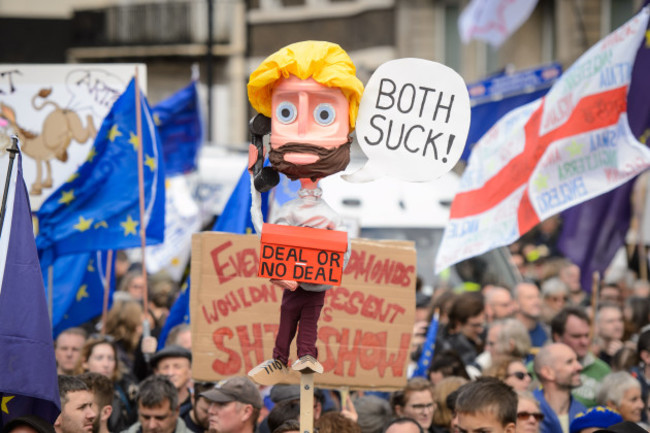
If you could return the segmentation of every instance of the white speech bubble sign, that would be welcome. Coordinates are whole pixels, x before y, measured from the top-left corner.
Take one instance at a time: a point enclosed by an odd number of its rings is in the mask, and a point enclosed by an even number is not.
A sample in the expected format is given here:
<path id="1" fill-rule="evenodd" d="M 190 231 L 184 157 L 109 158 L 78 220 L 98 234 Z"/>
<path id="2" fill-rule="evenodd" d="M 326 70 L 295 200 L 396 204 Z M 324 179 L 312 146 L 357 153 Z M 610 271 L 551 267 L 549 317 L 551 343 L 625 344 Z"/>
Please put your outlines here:
<path id="1" fill-rule="evenodd" d="M 453 169 L 462 154 L 469 130 L 471 111 L 469 96 L 465 82 L 459 74 L 452 69 L 440 63 L 416 58 L 406 58 L 387 62 L 379 66 L 366 85 L 360 104 L 356 125 L 356 135 L 361 148 L 368 158 L 366 165 L 356 172 L 343 176 L 347 180 L 353 182 L 367 182 L 383 176 L 388 176 L 411 182 L 425 182 L 436 178 Z"/>

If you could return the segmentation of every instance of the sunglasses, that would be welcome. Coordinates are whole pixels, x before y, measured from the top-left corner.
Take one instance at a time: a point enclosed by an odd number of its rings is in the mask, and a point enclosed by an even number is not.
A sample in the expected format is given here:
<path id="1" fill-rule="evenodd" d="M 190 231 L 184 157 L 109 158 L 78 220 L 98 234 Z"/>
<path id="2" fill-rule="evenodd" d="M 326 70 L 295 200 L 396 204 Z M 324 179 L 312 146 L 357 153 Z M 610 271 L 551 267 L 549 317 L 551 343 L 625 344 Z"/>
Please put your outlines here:
<path id="1" fill-rule="evenodd" d="M 532 381 L 532 377 L 531 373 L 519 372 L 513 372 L 515 373 L 508 374 L 507 377 L 513 376 L 520 380 L 524 380 L 526 376 L 530 378 Z"/>
<path id="2" fill-rule="evenodd" d="M 517 419 L 520 421 L 524 421 L 528 420 L 531 416 L 534 417 L 535 421 L 540 422 L 542 422 L 544 418 L 544 414 L 537 412 L 534 413 L 530 412 L 518 412 L 517 415 Z"/>

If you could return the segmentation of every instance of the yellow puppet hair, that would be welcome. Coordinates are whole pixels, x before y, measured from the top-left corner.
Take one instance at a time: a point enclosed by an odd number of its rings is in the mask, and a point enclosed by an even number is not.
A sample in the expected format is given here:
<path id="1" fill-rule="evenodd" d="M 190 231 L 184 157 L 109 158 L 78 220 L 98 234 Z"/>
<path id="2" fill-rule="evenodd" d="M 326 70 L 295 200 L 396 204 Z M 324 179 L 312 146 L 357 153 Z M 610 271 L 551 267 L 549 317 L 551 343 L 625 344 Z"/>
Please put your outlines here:
<path id="1" fill-rule="evenodd" d="M 317 82 L 326 86 L 341 89 L 349 104 L 350 128 L 354 128 L 361 96 L 363 92 L 363 84 L 355 75 L 356 69 L 347 53 L 338 45 L 333 43 L 320 41 L 303 41 L 286 46 L 265 59 L 259 67 L 251 74 L 247 88 L 249 100 L 254 109 L 268 117 L 272 117 L 272 91 L 276 82 L 282 77 L 287 78 L 292 75 L 304 80 L 311 77 Z"/>

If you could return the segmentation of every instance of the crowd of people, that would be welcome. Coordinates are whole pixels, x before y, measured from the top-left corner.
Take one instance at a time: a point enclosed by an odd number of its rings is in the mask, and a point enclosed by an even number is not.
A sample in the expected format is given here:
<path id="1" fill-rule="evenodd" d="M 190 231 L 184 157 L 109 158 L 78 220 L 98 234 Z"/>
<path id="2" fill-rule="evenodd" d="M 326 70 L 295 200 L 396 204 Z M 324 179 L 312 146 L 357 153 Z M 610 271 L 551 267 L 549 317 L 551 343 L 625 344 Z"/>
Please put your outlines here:
<path id="1" fill-rule="evenodd" d="M 336 390 L 316 389 L 313 410 L 315 431 L 350 433 L 572 433 L 649 431 L 650 349 L 650 285 L 629 270 L 609 275 L 594 293 L 580 283 L 580 268 L 557 254 L 549 243 L 511 245 L 513 264 L 524 278 L 513 287 L 488 282 L 436 288 L 430 296 L 418 291 L 409 373 L 413 371 L 427 345 L 426 336 L 435 310 L 439 312 L 438 332 L 426 376 L 410 378 L 403 389 L 393 392 L 352 391 L 349 396 Z M 300 431 L 300 391 L 298 385 L 259 386 L 245 376 L 231 377 L 217 383 L 192 380 L 191 329 L 186 323 L 173 328 L 162 345 L 158 345 L 160 332 L 179 289 L 172 280 L 156 274 L 145 281 L 138 264 L 130 264 L 125 254 L 119 254 L 116 266 L 118 288 L 107 316 L 61 332 L 54 341 L 59 380 L 61 414 L 52 426 L 33 416 L 21 417 L 4 426 L 2 433 L 283 433 Z M 150 336 L 142 331 L 145 317 L 152 326 Z M 147 293 L 147 308 L 143 307 L 145 289 Z"/>

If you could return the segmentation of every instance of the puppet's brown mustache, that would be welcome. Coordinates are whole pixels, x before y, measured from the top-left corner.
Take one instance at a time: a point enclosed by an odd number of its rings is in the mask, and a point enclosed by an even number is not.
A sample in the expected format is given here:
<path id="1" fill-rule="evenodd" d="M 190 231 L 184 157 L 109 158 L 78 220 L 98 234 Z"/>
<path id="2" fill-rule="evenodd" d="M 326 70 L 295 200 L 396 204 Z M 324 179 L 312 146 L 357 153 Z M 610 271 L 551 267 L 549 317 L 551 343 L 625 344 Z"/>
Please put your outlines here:
<path id="1" fill-rule="evenodd" d="M 283 173 L 292 180 L 303 178 L 309 178 L 314 181 L 345 169 L 349 163 L 350 159 L 350 149 L 351 145 L 349 141 L 336 147 L 329 149 L 305 143 L 287 143 L 275 149 L 272 148 L 269 153 L 269 159 L 273 167 L 278 171 Z M 289 153 L 312 154 L 318 156 L 318 161 L 310 164 L 298 165 L 285 161 L 284 156 Z"/>

